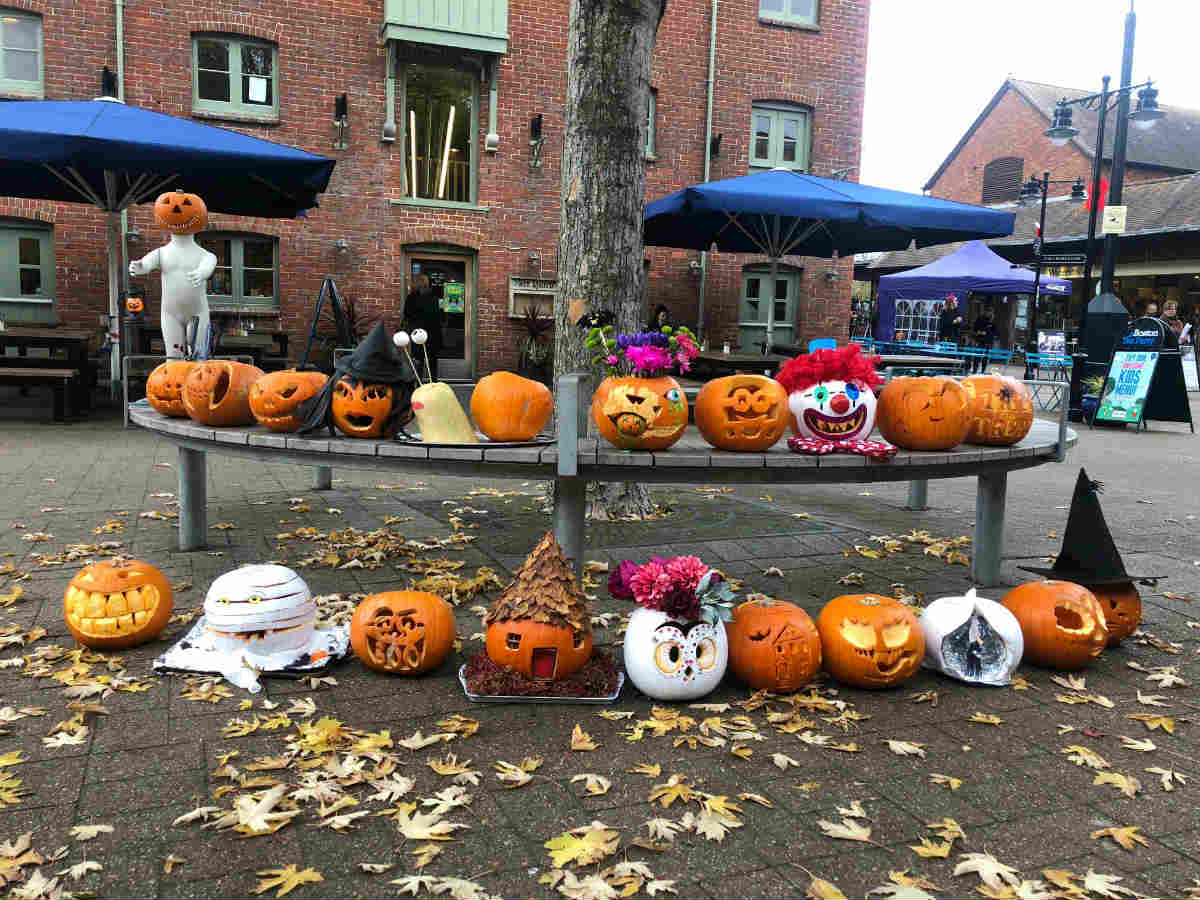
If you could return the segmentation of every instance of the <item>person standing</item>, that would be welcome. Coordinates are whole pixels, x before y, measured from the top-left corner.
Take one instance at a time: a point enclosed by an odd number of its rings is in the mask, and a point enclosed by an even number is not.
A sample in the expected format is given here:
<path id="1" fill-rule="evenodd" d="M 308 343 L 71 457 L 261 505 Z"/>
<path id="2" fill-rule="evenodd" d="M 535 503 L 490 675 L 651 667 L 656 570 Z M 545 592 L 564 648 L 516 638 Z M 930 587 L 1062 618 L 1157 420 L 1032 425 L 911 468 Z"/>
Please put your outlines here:
<path id="1" fill-rule="evenodd" d="M 1178 338 L 1181 335 L 1184 324 L 1178 313 L 1178 301 L 1168 300 L 1163 304 L 1162 318 L 1175 333 Z"/>
<path id="2" fill-rule="evenodd" d="M 992 307 L 984 306 L 976 320 L 972 329 L 972 339 L 977 348 L 987 351 L 993 347 L 997 333 Z M 971 372 L 986 372 L 987 360 L 986 354 L 972 358 Z"/>
<path id="3" fill-rule="evenodd" d="M 669 310 L 665 304 L 659 304 L 655 309 L 647 328 L 647 332 L 658 332 L 664 327 L 671 325 L 671 319 Z"/>
<path id="4" fill-rule="evenodd" d="M 938 333 L 938 340 L 958 344 L 963 323 L 963 316 L 958 310 L 958 303 L 955 295 L 949 294 L 946 299 L 944 306 L 939 318 Z"/>
<path id="5" fill-rule="evenodd" d="M 409 330 L 424 329 L 428 335 L 424 350 L 428 358 L 430 374 L 433 380 L 437 380 L 438 357 L 443 345 L 442 334 L 441 313 L 437 298 L 427 275 L 419 274 L 412 278 L 413 289 L 406 299 L 404 316 Z"/>

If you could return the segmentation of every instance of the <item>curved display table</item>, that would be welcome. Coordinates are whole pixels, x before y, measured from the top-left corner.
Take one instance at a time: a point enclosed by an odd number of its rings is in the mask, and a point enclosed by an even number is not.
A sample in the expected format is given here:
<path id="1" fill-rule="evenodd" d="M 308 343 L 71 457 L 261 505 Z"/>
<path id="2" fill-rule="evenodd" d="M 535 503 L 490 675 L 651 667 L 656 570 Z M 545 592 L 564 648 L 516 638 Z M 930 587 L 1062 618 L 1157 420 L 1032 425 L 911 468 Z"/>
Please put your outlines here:
<path id="1" fill-rule="evenodd" d="M 724 484 L 757 483 L 822 484 L 911 481 L 910 507 L 923 508 L 926 480 L 972 476 L 978 479 L 972 570 L 975 582 L 983 586 L 998 584 L 1008 472 L 1062 460 L 1077 438 L 1063 417 L 1056 423 L 1037 419 L 1025 440 L 1011 447 L 964 447 L 946 452 L 900 452 L 886 464 L 856 455 L 803 456 L 790 452 L 782 441 L 766 453 L 736 453 L 712 449 L 692 427 L 676 446 L 661 452 L 625 452 L 584 436 L 588 406 L 580 395 L 586 376 L 568 375 L 559 380 L 557 396 L 559 430 L 557 444 L 531 447 L 441 446 L 341 438 L 301 438 L 268 432 L 260 427 L 216 428 L 161 416 L 143 400 L 130 406 L 130 421 L 179 445 L 179 541 L 181 551 L 202 549 L 207 538 L 206 453 L 213 453 L 314 466 L 314 489 L 329 489 L 333 468 L 555 480 L 554 525 L 558 541 L 578 572 L 584 559 L 583 539 L 587 481 L 632 481 L 675 484 Z"/>

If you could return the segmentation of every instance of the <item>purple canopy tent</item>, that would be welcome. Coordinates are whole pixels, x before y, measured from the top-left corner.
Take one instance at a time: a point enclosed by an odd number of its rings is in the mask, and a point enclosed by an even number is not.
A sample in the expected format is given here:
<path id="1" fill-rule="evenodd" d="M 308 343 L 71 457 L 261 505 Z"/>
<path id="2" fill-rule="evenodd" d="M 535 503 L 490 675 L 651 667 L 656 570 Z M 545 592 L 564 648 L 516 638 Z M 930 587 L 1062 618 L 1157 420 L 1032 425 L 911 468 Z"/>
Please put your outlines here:
<path id="1" fill-rule="evenodd" d="M 879 340 L 894 340 L 896 303 L 903 300 L 941 300 L 949 293 L 964 296 L 968 293 L 1005 294 L 1033 294 L 1035 272 L 1013 265 L 995 253 L 981 241 L 971 241 L 953 253 L 924 266 L 880 278 L 877 303 L 879 312 L 874 337 Z M 1039 284 L 1039 293 L 1063 296 L 1070 296 L 1072 285 L 1069 281 L 1042 274 Z"/>

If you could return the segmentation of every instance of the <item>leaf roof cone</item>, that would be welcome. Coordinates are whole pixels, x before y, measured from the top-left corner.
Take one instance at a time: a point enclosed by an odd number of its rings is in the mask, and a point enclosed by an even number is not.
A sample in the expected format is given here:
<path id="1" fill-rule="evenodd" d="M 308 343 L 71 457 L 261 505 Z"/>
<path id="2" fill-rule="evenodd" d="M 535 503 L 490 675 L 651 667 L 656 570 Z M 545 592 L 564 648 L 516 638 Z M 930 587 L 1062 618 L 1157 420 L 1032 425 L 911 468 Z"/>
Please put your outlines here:
<path id="1" fill-rule="evenodd" d="M 572 630 L 586 634 L 591 632 L 590 612 L 585 598 L 577 583 L 572 570 L 553 534 L 548 531 L 531 552 L 510 583 L 496 600 L 484 619 L 485 626 L 497 622 L 528 619 L 533 621 L 568 627 Z"/>

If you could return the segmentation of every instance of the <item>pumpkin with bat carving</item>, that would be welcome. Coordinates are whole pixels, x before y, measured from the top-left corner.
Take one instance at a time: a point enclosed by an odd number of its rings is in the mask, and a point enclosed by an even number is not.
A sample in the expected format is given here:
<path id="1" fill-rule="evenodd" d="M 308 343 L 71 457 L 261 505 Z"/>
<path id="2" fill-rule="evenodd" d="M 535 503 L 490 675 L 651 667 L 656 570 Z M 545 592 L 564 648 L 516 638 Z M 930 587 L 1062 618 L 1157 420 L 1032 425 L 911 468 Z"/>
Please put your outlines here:
<path id="1" fill-rule="evenodd" d="M 452 648 L 456 633 L 453 609 L 446 601 L 434 594 L 418 591 L 389 591 L 370 595 L 357 606 L 351 619 L 350 632 L 352 646 L 359 659 L 370 668 L 395 674 L 414 675 L 432 670 L 442 663 Z"/>
<path id="2" fill-rule="evenodd" d="M 916 673 L 923 661 L 925 649 L 923 632 L 914 612 L 894 598 L 874 595 L 843 595 L 833 599 L 822 610 L 817 623 L 826 669 L 838 680 L 851 685 L 868 688 L 888 688 L 904 683 Z"/>
<path id="3" fill-rule="evenodd" d="M 783 693 L 794 692 L 809 682 L 822 665 L 822 652 L 820 638 L 809 615 L 796 604 L 768 599 L 746 601 L 734 609 L 732 621 L 726 626 L 729 646 L 729 666 L 740 679 L 754 689 Z"/>

